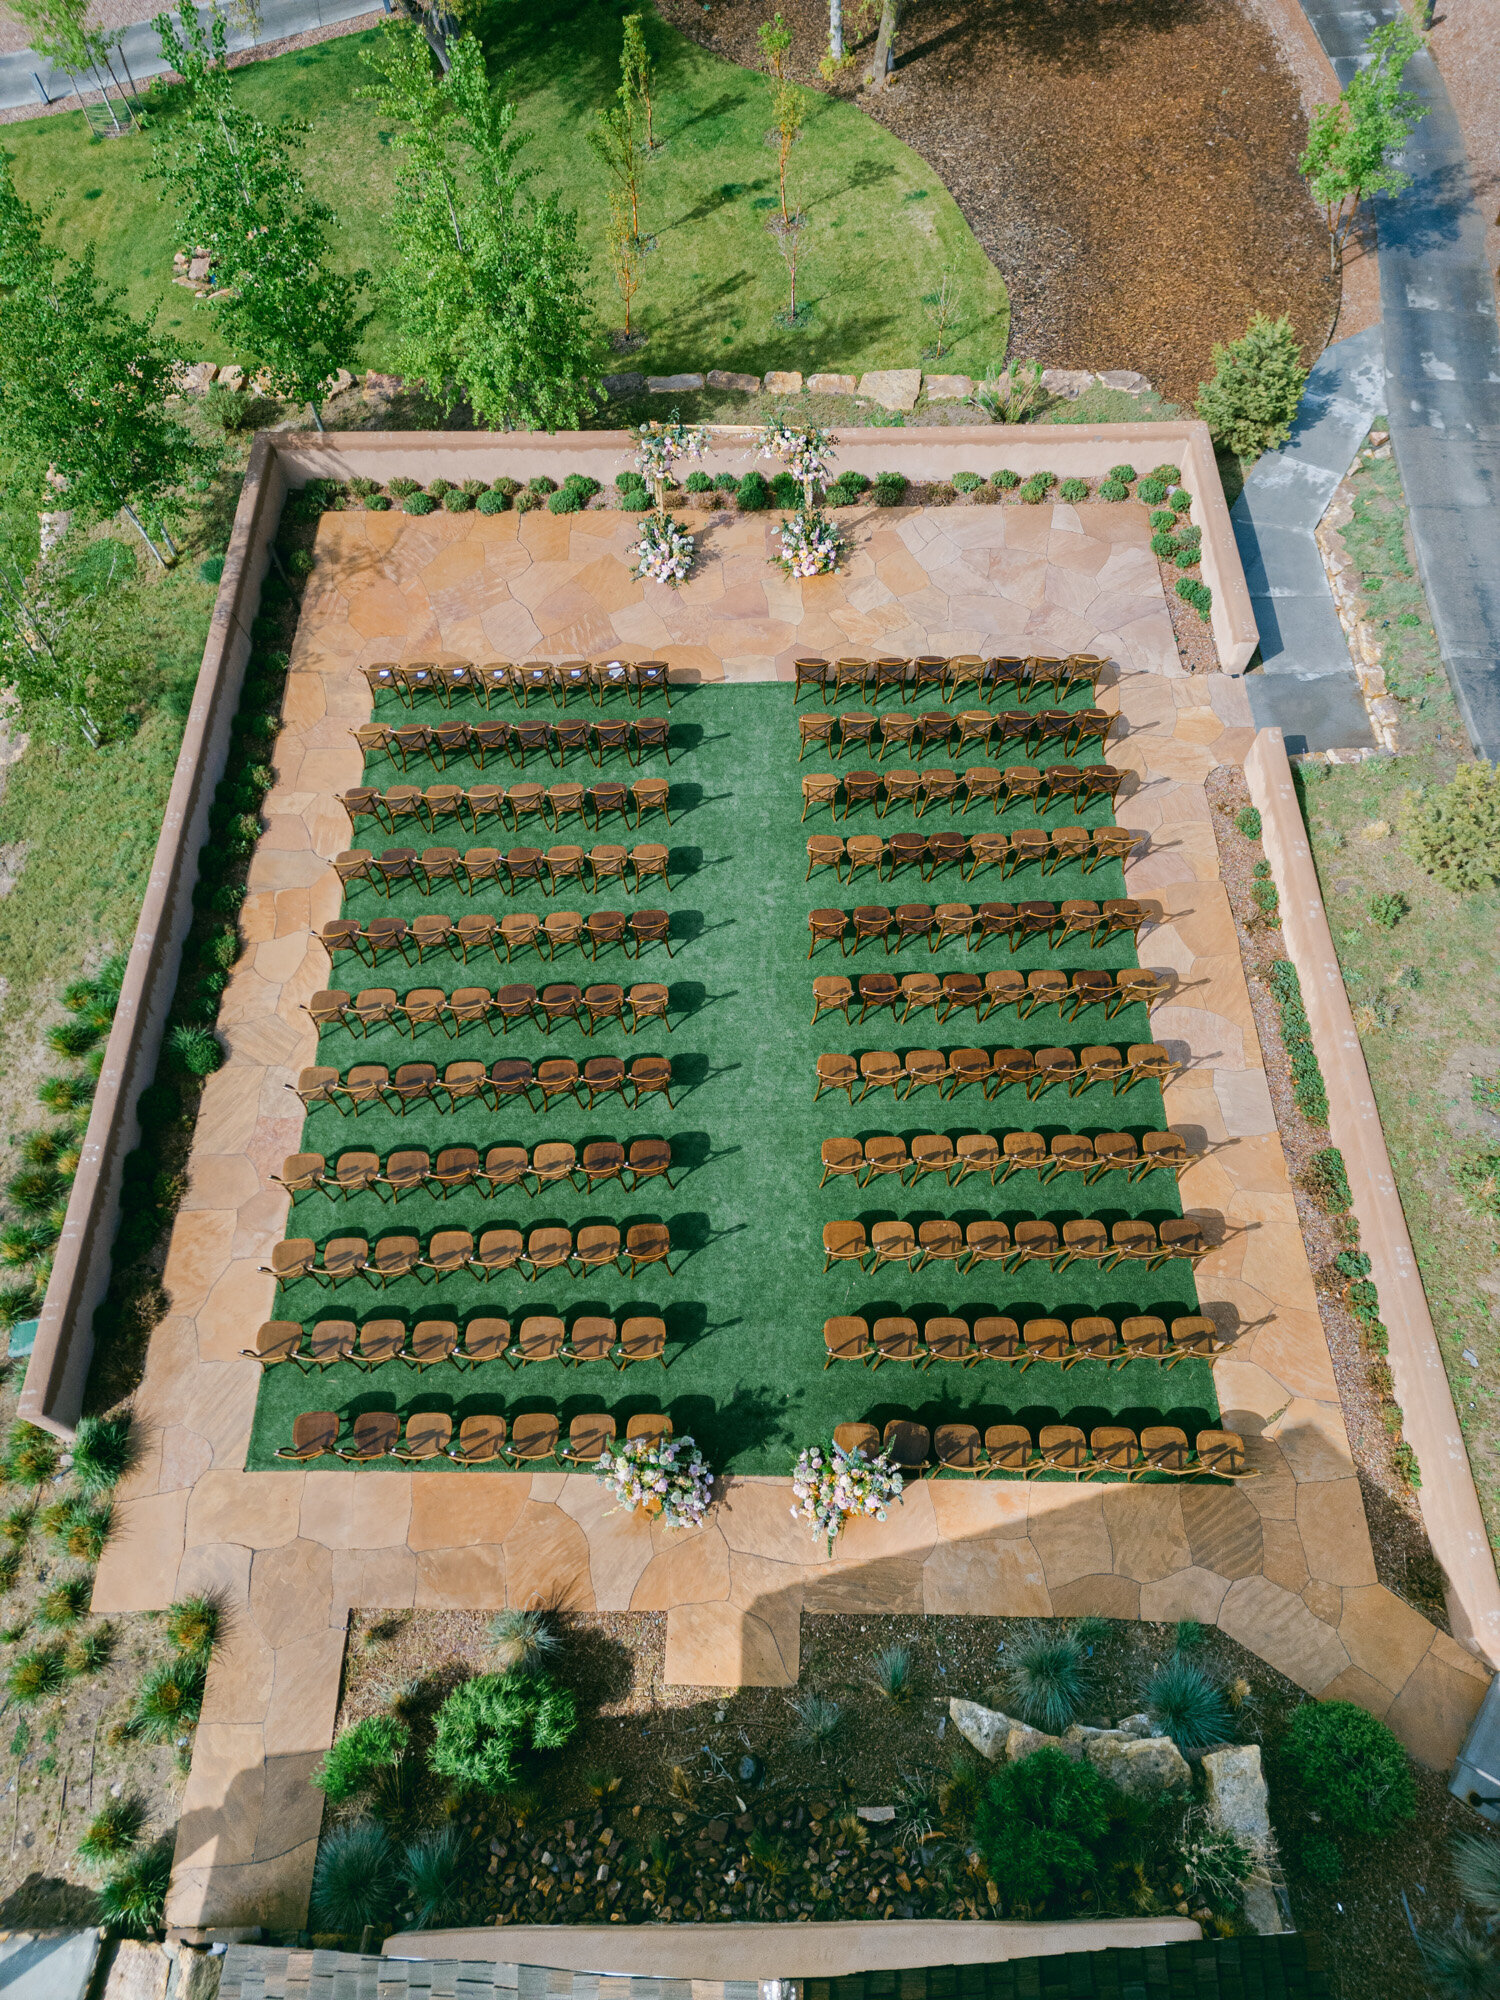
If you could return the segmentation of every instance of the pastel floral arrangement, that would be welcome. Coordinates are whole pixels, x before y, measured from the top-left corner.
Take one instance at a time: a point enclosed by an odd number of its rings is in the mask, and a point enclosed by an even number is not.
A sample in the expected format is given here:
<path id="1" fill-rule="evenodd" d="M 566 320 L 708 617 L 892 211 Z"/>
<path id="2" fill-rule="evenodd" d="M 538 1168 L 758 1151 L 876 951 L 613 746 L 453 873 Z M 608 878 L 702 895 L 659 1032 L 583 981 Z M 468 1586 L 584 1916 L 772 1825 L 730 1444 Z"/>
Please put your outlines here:
<path id="1" fill-rule="evenodd" d="M 858 1447 L 846 1453 L 835 1442 L 827 1446 L 811 1446 L 801 1451 L 792 1475 L 792 1489 L 798 1503 L 790 1510 L 792 1517 L 811 1522 L 815 1538 L 825 1538 L 830 1551 L 849 1518 L 870 1517 L 885 1521 L 887 1504 L 901 1497 L 904 1480 L 883 1452 L 870 1456 Z"/>
<path id="2" fill-rule="evenodd" d="M 791 577 L 802 578 L 833 572 L 837 569 L 844 547 L 843 538 L 833 523 L 819 509 L 806 508 L 787 518 L 780 531 L 781 552 L 771 560 Z"/>
<path id="3" fill-rule="evenodd" d="M 798 427 L 781 422 L 772 421 L 764 425 L 756 440 L 756 450 L 759 457 L 779 459 L 803 487 L 805 510 L 811 512 L 814 506 L 814 486 L 827 483 L 829 471 L 835 454 L 833 433 L 814 425 Z"/>
<path id="4" fill-rule="evenodd" d="M 653 422 L 633 430 L 636 468 L 653 491 L 658 511 L 664 510 L 666 486 L 673 478 L 675 464 L 681 459 L 697 459 L 705 456 L 709 443 L 707 431 L 703 427 L 687 425 L 675 419 L 665 424 Z"/>
<path id="5" fill-rule="evenodd" d="M 671 1527 L 700 1524 L 712 1499 L 713 1475 L 691 1435 L 680 1438 L 639 1439 L 607 1444 L 597 1467 L 597 1476 L 624 1510 L 642 1512 Z"/>
<path id="6" fill-rule="evenodd" d="M 655 513 L 643 517 L 640 538 L 626 552 L 637 560 L 632 575 L 637 579 L 648 578 L 677 587 L 689 576 L 695 560 L 696 546 L 693 536 L 668 513 Z"/>

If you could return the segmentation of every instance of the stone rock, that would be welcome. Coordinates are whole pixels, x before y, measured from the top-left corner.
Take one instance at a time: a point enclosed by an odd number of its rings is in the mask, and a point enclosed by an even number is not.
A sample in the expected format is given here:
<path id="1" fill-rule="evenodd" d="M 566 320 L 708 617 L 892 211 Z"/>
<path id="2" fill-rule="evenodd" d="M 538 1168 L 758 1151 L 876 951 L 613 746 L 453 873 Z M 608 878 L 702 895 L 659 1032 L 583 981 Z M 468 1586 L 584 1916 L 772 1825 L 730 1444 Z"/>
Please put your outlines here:
<path id="1" fill-rule="evenodd" d="M 758 392 L 760 388 L 760 378 L 754 375 L 720 370 L 709 371 L 706 379 L 709 387 L 717 389 L 727 389 L 749 394 Z"/>
<path id="2" fill-rule="evenodd" d="M 186 270 L 190 261 L 187 254 L 180 250 L 173 253 L 173 266 L 175 271 L 182 272 Z"/>
<path id="3" fill-rule="evenodd" d="M 381 374 L 372 370 L 366 372 L 364 386 L 367 395 L 376 396 L 390 396 L 396 394 L 402 386 L 402 378 L 389 374 Z"/>
<path id="4" fill-rule="evenodd" d="M 644 392 L 647 383 L 644 374 L 637 372 L 628 372 L 602 376 L 602 385 L 607 396 L 615 400 L 629 398 Z"/>
<path id="5" fill-rule="evenodd" d="M 245 371 L 238 363 L 231 363 L 220 367 L 217 377 L 219 384 L 229 391 L 239 391 L 245 384 Z"/>
<path id="6" fill-rule="evenodd" d="M 163 2000 L 171 1967 L 166 1954 L 157 1946 L 130 1940 L 121 1940 L 104 1989 L 104 2000 Z"/>
<path id="7" fill-rule="evenodd" d="M 1151 1798 L 1165 1792 L 1187 1792 L 1191 1787 L 1191 1769 L 1170 1737 L 1148 1737 L 1122 1742 L 1096 1738 L 1084 1744 L 1084 1756 L 1104 1778 L 1131 1796 Z"/>
<path id="8" fill-rule="evenodd" d="M 767 394 L 789 396 L 801 394 L 803 388 L 803 375 L 797 371 L 771 371 L 766 373 L 763 379 L 763 388 Z"/>
<path id="9" fill-rule="evenodd" d="M 1050 394 L 1068 400 L 1073 400 L 1093 386 L 1095 378 L 1091 371 L 1045 370 L 1041 376 L 1042 387 Z"/>
<path id="10" fill-rule="evenodd" d="M 216 365 L 211 362 L 200 362 L 186 367 L 180 366 L 178 375 L 179 385 L 184 392 L 192 394 L 203 393 L 213 382 L 218 372 Z"/>
<path id="11" fill-rule="evenodd" d="M 906 412 L 914 409 L 922 387 L 922 374 L 918 369 L 869 371 L 860 380 L 858 393 L 892 412 Z"/>
<path id="12" fill-rule="evenodd" d="M 338 368 L 330 379 L 327 390 L 328 395 L 344 394 L 354 386 L 354 377 L 350 371 L 344 368 Z"/>
<path id="13" fill-rule="evenodd" d="M 187 266 L 187 276 L 193 284 L 203 284 L 209 279 L 211 267 L 211 258 L 206 254 L 194 255 Z"/>
<path id="14" fill-rule="evenodd" d="M 1149 1738 L 1155 1734 L 1155 1728 L 1149 1716 L 1142 1711 L 1121 1719 L 1116 1725 L 1117 1729 L 1132 1737 L 1141 1738 Z"/>
<path id="15" fill-rule="evenodd" d="M 951 1697 L 949 1705 L 950 1719 L 967 1741 L 989 1761 L 998 1762 L 1005 1753 L 1007 1738 L 1015 1723 L 1003 1713 L 966 1700 Z"/>
<path id="16" fill-rule="evenodd" d="M 706 385 L 703 374 L 683 373 L 672 375 L 647 377 L 645 386 L 648 393 L 657 394 L 669 394 L 700 390 Z"/>
<path id="17" fill-rule="evenodd" d="M 830 395 L 854 395 L 857 391 L 857 378 L 851 375 L 831 373 L 820 373 L 807 377 L 805 386 L 810 393 Z"/>
<path id="18" fill-rule="evenodd" d="M 1008 1762 L 1017 1762 L 1042 1749 L 1059 1749 L 1074 1761 L 1082 1761 L 1082 1750 L 1077 1746 L 1066 1743 L 1062 1738 L 1044 1733 L 1023 1723 L 1014 1723 L 1009 1731 L 1006 1742 L 1006 1757 Z"/>
<path id="19" fill-rule="evenodd" d="M 1072 1746 L 1084 1746 L 1093 1741 L 1105 1741 L 1124 1743 L 1150 1737 L 1153 1733 L 1153 1726 L 1145 1715 L 1126 1717 L 1113 1728 L 1076 1724 L 1070 1725 L 1062 1739 L 1065 1748 Z"/>
<path id="20" fill-rule="evenodd" d="M 862 1806 L 856 1808 L 856 1816 L 861 1821 L 874 1824 L 889 1823 L 895 1819 L 897 1809 L 893 1806 Z"/>
<path id="21" fill-rule="evenodd" d="M 1142 393 L 1151 386 L 1147 377 L 1133 370 L 1114 370 L 1100 373 L 1098 379 L 1103 387 L 1135 395 Z"/>
<path id="22" fill-rule="evenodd" d="M 1382 695 L 1370 701 L 1370 712 L 1374 721 L 1385 727 L 1394 727 L 1401 719 L 1402 712 L 1400 703 L 1392 697 Z"/>
<path id="23" fill-rule="evenodd" d="M 974 386 L 971 379 L 965 375 L 930 375 L 925 378 L 924 387 L 928 402 L 943 401 L 962 401 L 972 395 Z"/>
<path id="24" fill-rule="evenodd" d="M 223 1955 L 211 1955 L 205 1952 L 182 1949 L 178 1961 L 178 1977 L 173 2000 L 216 2000 L 220 1987 L 222 1972 L 225 1961 Z"/>
<path id="25" fill-rule="evenodd" d="M 1268 1792 L 1263 1773 L 1259 1744 L 1229 1746 L 1206 1754 L 1202 1760 L 1207 1812 L 1215 1824 L 1237 1835 L 1255 1854 L 1258 1864 L 1241 1891 L 1245 1916 L 1259 1934 L 1277 1934 L 1285 1928 L 1271 1873 L 1275 1858 L 1274 1842 L 1269 1818 Z"/>

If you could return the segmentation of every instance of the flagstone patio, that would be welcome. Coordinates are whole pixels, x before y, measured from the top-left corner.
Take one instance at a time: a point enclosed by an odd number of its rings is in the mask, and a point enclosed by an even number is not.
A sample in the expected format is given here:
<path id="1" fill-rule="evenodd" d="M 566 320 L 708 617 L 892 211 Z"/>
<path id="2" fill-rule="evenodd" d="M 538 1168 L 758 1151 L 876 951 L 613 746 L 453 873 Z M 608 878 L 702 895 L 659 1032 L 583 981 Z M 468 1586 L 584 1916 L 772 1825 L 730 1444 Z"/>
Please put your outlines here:
<path id="1" fill-rule="evenodd" d="M 322 1805 L 306 1779 L 332 1735 L 348 1609 L 533 1604 L 668 1613 L 668 1679 L 707 1687 L 794 1682 L 802 1614 L 842 1610 L 1192 1618 L 1214 1623 L 1313 1694 L 1346 1696 L 1385 1716 L 1419 1758 L 1449 1764 L 1488 1685 L 1488 1669 L 1380 1585 L 1270 1100 L 1202 785 L 1210 769 L 1242 759 L 1254 733 L 1240 683 L 1181 674 L 1142 507 L 1060 507 L 873 511 L 855 519 L 846 573 L 795 585 L 766 565 L 771 521 L 732 519 L 706 527 L 703 572 L 680 593 L 630 580 L 620 515 L 324 515 L 292 662 L 270 796 L 241 923 L 246 946 L 222 1000 L 226 1066 L 210 1080 L 164 1278 L 172 1309 L 154 1332 L 136 1407 L 150 1442 L 121 1490 L 93 1601 L 100 1614 L 156 1607 L 189 1590 L 218 1589 L 228 1605 L 227 1639 L 213 1663 L 178 1835 L 169 1922 L 301 1925 Z M 1104 653 L 1117 671 L 1101 700 L 1119 713 L 1108 756 L 1138 775 L 1117 816 L 1150 838 L 1128 872 L 1130 893 L 1160 908 L 1140 957 L 1181 982 L 1152 1031 L 1190 1063 L 1166 1094 L 1169 1121 L 1212 1150 L 1182 1182 L 1185 1208 L 1215 1211 L 1235 1226 L 1197 1272 L 1200 1297 L 1240 1338 L 1214 1370 L 1219 1402 L 1261 1476 L 1239 1487 L 918 1483 L 887 1522 L 852 1526 L 830 1558 L 791 1517 L 785 1480 L 730 1479 L 702 1530 L 674 1535 L 615 1514 L 592 1477 L 244 1470 L 259 1370 L 239 1354 L 272 1305 L 262 1266 L 282 1232 L 288 1200 L 272 1177 L 301 1134 L 302 1108 L 286 1088 L 316 1047 L 304 1002 L 327 981 L 327 959 L 309 931 L 339 912 L 330 858 L 348 839 L 335 795 L 361 777 L 352 730 L 371 702 L 357 665 L 379 659 L 654 655 L 695 679 L 788 679 L 798 653 L 980 651 L 1004 647 Z"/>

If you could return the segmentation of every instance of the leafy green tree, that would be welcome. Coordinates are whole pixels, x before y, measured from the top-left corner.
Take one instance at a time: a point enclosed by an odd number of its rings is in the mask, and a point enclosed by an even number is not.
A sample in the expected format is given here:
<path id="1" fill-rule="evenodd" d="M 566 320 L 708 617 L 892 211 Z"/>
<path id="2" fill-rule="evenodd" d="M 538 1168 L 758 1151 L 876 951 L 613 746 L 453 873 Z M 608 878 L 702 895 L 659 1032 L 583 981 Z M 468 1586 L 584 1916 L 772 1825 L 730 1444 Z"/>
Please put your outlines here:
<path id="1" fill-rule="evenodd" d="M 0 553 L 0 687 L 12 694 L 33 726 L 50 712 L 64 722 L 63 734 L 77 737 L 90 748 L 99 749 L 124 712 L 129 694 L 127 662 L 107 640 L 109 583 L 79 586 L 72 580 L 59 552 L 53 552 L 26 568 Z M 129 556 L 123 544 L 112 545 L 121 556 Z"/>
<path id="2" fill-rule="evenodd" d="M 116 39 L 88 25 L 89 0 L 7 0 L 7 9 L 26 31 L 32 48 L 69 74 L 81 96 L 80 75 L 89 71 L 100 90 L 117 134 L 124 130 L 108 94 L 104 71 L 118 87 L 109 56 Z"/>
<path id="3" fill-rule="evenodd" d="M 145 326 L 129 316 L 120 293 L 98 285 L 92 245 L 72 264 L 42 239 L 41 220 L 19 197 L 5 157 L 0 154 L 0 449 L 37 493 L 49 475 L 65 484 L 70 508 L 96 519 L 123 511 L 160 564 L 167 561 L 146 523 L 151 522 L 171 553 L 176 551 L 161 517 L 169 495 L 204 458 L 188 431 L 168 414 L 164 401 L 171 388 L 171 365 Z"/>
<path id="4" fill-rule="evenodd" d="M 616 101 L 598 112 L 596 126 L 588 135 L 590 145 L 611 177 L 613 197 L 629 210 L 632 243 L 639 246 L 641 239 L 639 212 L 639 151 L 633 99 L 623 86 Z"/>
<path id="5" fill-rule="evenodd" d="M 647 36 L 646 17 L 640 14 L 626 16 L 623 22 L 624 37 L 622 55 L 623 88 L 628 91 L 638 104 L 644 116 L 645 130 L 644 143 L 648 155 L 656 150 L 659 143 L 654 136 L 653 92 L 655 80 L 655 70 Z"/>
<path id="6" fill-rule="evenodd" d="M 356 360 L 359 339 L 371 315 L 357 312 L 359 294 L 369 282 L 368 272 L 338 273 L 328 268 L 326 233 L 337 220 L 333 210 L 310 195 L 296 163 L 296 150 L 307 125 L 288 119 L 273 129 L 247 112 L 235 97 L 228 65 L 224 17 L 216 12 L 207 37 L 189 0 L 181 0 L 179 34 L 165 13 L 154 18 L 165 61 L 184 78 L 185 116 L 158 148 L 150 172 L 176 200 L 183 232 L 192 244 L 209 250 L 220 289 L 210 305 L 225 338 L 242 351 L 278 395 L 310 405 L 316 428 L 323 429 L 320 404 L 331 376 Z"/>
<path id="7" fill-rule="evenodd" d="M 516 110 L 490 87 L 480 43 L 468 33 L 453 42 L 451 69 L 437 82 L 419 30 L 395 19 L 386 24 L 370 60 L 379 81 L 369 90 L 383 114 L 406 127 L 397 142 L 406 158 L 399 174 L 392 228 L 398 255 L 390 281 L 403 370 L 440 395 L 463 394 L 483 424 L 553 429 L 576 427 L 594 400 L 595 321 L 585 290 L 586 269 L 573 211 L 561 209 L 554 195 L 538 202 L 525 191 L 533 173 L 516 165 L 525 139 L 510 137 Z"/>
<path id="8" fill-rule="evenodd" d="M 577 1727 L 573 1694 L 543 1673 L 514 1673 L 476 1676 L 455 1689 L 439 1708 L 430 1760 L 433 1771 L 467 1787 L 496 1793 L 515 1781 L 519 1773 L 519 1759 L 525 1751 L 563 1748 Z"/>
<path id="9" fill-rule="evenodd" d="M 1372 33 L 1363 51 L 1364 62 L 1335 102 L 1316 107 L 1309 122 L 1307 146 L 1298 167 L 1323 210 L 1329 232 L 1331 265 L 1336 269 L 1360 204 L 1375 193 L 1398 194 L 1411 184 L 1411 177 L 1395 161 L 1425 109 L 1417 97 L 1401 88 L 1407 62 L 1425 45 L 1423 36 L 1403 11 Z"/>
<path id="10" fill-rule="evenodd" d="M 1245 334 L 1229 345 L 1214 343 L 1215 376 L 1200 386 L 1195 408 L 1207 424 L 1215 441 L 1247 460 L 1283 443 L 1289 434 L 1309 371 L 1301 363 L 1300 348 L 1288 316 L 1273 321 L 1263 313 L 1255 313 Z"/>

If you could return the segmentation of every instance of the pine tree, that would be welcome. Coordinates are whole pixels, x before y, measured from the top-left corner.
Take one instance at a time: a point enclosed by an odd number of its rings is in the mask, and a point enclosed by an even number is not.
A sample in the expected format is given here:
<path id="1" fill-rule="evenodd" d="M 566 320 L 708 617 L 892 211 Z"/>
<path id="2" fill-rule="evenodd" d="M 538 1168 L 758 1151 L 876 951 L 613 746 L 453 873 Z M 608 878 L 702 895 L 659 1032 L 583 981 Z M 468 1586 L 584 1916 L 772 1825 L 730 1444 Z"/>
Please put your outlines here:
<path id="1" fill-rule="evenodd" d="M 1216 441 L 1243 459 L 1252 459 L 1284 442 L 1289 434 L 1309 371 L 1301 363 L 1299 345 L 1288 316 L 1272 321 L 1266 314 L 1256 313 L 1244 335 L 1227 346 L 1215 342 L 1213 353 L 1216 371 L 1212 381 L 1201 383 L 1195 407 Z"/>

